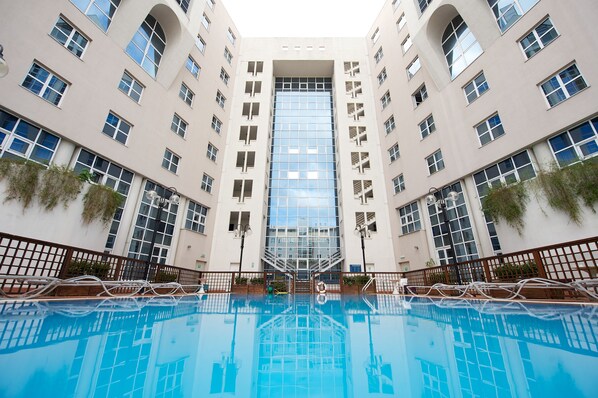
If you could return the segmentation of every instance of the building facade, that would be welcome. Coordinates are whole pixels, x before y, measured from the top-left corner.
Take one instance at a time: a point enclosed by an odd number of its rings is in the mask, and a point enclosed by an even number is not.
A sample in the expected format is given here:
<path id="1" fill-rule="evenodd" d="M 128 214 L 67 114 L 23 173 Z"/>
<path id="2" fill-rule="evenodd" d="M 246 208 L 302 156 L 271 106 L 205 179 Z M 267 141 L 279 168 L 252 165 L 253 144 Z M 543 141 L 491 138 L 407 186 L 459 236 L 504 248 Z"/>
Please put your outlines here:
<path id="1" fill-rule="evenodd" d="M 485 217 L 480 205 L 490 186 L 534 179 L 540 171 L 598 154 L 598 96 L 591 84 L 598 80 L 596 57 L 598 42 L 592 28 L 592 17 L 598 13 L 598 3 L 588 0 L 571 3 L 554 0 L 387 0 L 366 38 L 242 38 L 221 1 L 201 0 L 63 0 L 52 2 L 34 1 L 34 7 L 17 2 L 1 2 L 0 40 L 11 70 L 0 82 L 0 156 L 90 170 L 95 182 L 116 188 L 126 199 L 101 239 L 95 238 L 87 247 L 142 259 L 148 258 L 158 204 L 145 196 L 150 189 L 167 198 L 176 191 L 182 200 L 164 208 L 151 259 L 191 269 L 230 271 L 240 269 L 240 235 L 244 243 L 242 270 L 291 270 L 306 278 L 314 271 L 404 271 L 452 261 L 448 233 L 440 208 L 425 201 L 432 187 L 438 199 L 456 191 L 458 199 L 447 202 L 447 216 L 458 261 L 596 235 L 598 220 L 585 206 L 582 223 L 575 223 L 532 198 L 522 235 Z M 40 224 L 56 225 L 53 232 L 30 226 L 28 236 L 72 244 L 55 229 L 74 228 L 39 212 Z M 4 208 L 2 232 L 13 233 L 14 209 Z M 27 32 L 18 28 L 29 20 Z"/>

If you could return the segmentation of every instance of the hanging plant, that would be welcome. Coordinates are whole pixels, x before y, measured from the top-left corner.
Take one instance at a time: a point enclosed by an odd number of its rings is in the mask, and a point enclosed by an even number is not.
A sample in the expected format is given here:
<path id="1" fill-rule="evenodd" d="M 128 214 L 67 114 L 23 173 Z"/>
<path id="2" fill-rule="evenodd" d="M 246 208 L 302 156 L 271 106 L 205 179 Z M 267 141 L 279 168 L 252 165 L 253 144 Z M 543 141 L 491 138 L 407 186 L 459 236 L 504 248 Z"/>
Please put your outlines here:
<path id="1" fill-rule="evenodd" d="M 61 202 L 66 209 L 70 203 L 76 199 L 82 188 L 83 182 L 77 173 L 65 166 L 52 166 L 42 174 L 38 196 L 41 205 L 47 210 L 51 210 Z"/>
<path id="2" fill-rule="evenodd" d="M 88 224 L 96 220 L 100 220 L 106 225 L 111 221 L 116 211 L 121 205 L 123 201 L 123 196 L 109 187 L 101 185 L 91 184 L 85 195 L 84 194 L 83 203 L 84 207 L 82 217 L 84 223 Z"/>
<path id="3" fill-rule="evenodd" d="M 30 161 L 19 161 L 3 159 L 0 166 L 0 179 L 4 179 L 7 181 L 6 196 L 5 201 L 16 200 L 22 203 L 23 208 L 28 208 L 37 193 L 39 182 L 39 174 L 44 170 L 44 166 Z"/>
<path id="4" fill-rule="evenodd" d="M 582 200 L 585 206 L 586 206 L 596 213 L 594 206 L 598 201 L 598 158 L 595 157 L 589 160 L 575 164 L 564 170 L 567 172 L 567 180 L 571 186 L 574 194 Z"/>
<path id="5" fill-rule="evenodd" d="M 523 183 L 517 183 L 509 185 L 503 185 L 490 188 L 486 196 L 483 200 L 482 207 L 484 213 L 494 221 L 498 223 L 504 221 L 510 226 L 517 230 L 521 236 L 524 227 L 523 218 L 529 198 L 525 187 Z"/>
<path id="6" fill-rule="evenodd" d="M 554 166 L 550 170 L 539 172 L 535 181 L 540 190 L 544 193 L 547 202 L 553 209 L 561 211 L 567 214 L 571 220 L 578 224 L 581 224 L 581 207 L 577 196 L 572 184 L 568 181 L 569 169 L 560 169 Z"/>

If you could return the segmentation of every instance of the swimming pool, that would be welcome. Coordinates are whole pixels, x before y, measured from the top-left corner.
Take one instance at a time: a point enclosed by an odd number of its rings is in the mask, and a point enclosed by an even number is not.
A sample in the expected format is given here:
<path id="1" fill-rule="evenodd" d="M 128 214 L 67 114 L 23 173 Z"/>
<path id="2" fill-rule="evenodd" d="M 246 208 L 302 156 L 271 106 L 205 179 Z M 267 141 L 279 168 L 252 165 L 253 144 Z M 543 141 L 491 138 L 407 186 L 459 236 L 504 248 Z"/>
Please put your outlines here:
<path id="1" fill-rule="evenodd" d="M 225 294 L 213 294 L 200 297 L 38 302 L 0 302 L 0 397 L 335 397 L 598 397 L 598 306 L 504 303 L 464 300 L 438 300 L 381 295 L 363 298 L 332 296 L 324 297 L 304 296 L 241 297 Z"/>

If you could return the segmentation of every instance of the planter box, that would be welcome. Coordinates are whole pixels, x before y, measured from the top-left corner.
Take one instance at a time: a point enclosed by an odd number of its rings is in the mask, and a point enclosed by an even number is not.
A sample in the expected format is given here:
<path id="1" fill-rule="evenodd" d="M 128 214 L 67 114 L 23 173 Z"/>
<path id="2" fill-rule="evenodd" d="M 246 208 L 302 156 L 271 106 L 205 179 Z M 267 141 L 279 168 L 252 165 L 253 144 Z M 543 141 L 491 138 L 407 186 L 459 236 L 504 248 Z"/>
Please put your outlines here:
<path id="1" fill-rule="evenodd" d="M 349 285 L 343 285 L 345 284 L 341 285 L 341 294 L 352 294 L 356 295 L 360 294 L 362 289 L 364 285 L 359 284 Z"/>
<path id="2" fill-rule="evenodd" d="M 56 296 L 60 297 L 81 296 L 96 296 L 101 293 L 104 293 L 104 289 L 100 286 L 76 286 L 57 286 L 53 293 Z"/>
<path id="3" fill-rule="evenodd" d="M 264 288 L 263 284 L 255 285 L 251 285 L 251 284 L 247 286 L 247 293 L 256 294 L 264 294 Z"/>

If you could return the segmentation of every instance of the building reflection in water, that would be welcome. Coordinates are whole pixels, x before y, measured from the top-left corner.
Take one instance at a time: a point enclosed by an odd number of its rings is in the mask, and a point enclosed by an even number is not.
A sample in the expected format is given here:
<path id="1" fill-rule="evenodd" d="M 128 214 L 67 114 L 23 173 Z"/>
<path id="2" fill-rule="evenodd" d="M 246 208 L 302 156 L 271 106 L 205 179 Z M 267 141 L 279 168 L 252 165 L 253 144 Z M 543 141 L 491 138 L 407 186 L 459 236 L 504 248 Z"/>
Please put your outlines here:
<path id="1" fill-rule="evenodd" d="M 562 306 L 558 309 L 546 305 L 449 300 L 406 300 L 391 296 L 370 296 L 367 303 L 358 298 L 341 300 L 330 295 L 323 305 L 310 296 L 247 297 L 233 298 L 228 295 L 209 295 L 202 298 L 35 303 L 0 302 L 0 397 L 56 396 L 73 397 L 371 397 L 393 396 L 414 397 L 541 397 L 560 396 L 593 397 L 598 389 L 598 381 L 594 374 L 598 363 L 598 306 Z"/>

